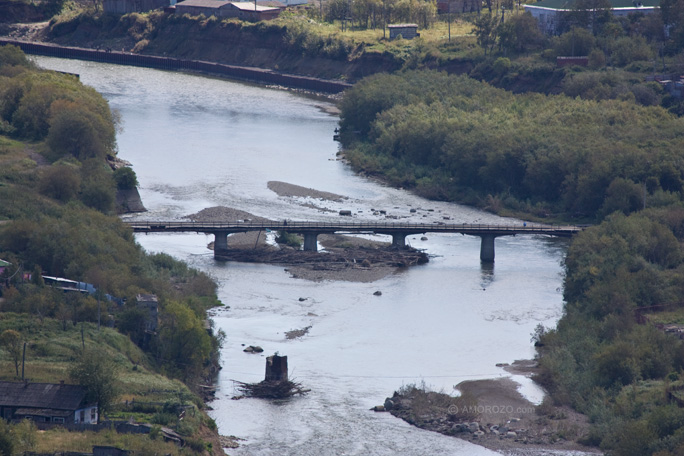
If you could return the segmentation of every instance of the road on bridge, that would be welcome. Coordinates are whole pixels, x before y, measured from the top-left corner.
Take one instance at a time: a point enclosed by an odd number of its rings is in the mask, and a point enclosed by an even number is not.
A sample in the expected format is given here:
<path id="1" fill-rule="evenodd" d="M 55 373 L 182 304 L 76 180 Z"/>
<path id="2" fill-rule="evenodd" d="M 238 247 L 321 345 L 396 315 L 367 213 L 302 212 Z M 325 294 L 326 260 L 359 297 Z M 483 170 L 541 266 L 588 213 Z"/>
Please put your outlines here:
<path id="1" fill-rule="evenodd" d="M 539 234 L 552 236 L 569 237 L 583 230 L 584 227 L 570 225 L 562 226 L 524 223 L 515 225 L 458 224 L 437 222 L 429 224 L 413 223 L 365 222 L 350 222 L 277 221 L 244 221 L 207 222 L 161 221 L 130 221 L 126 222 L 133 230 L 140 233 L 187 232 L 209 233 L 215 236 L 215 251 L 227 248 L 227 236 L 233 233 L 255 231 L 287 231 L 304 235 L 304 250 L 317 251 L 317 235 L 325 233 L 359 233 L 392 235 L 392 245 L 404 248 L 406 235 L 428 233 L 455 233 L 478 236 L 482 239 L 480 257 L 482 262 L 493 262 L 495 253 L 494 248 L 494 238 L 501 236 L 524 234 Z"/>

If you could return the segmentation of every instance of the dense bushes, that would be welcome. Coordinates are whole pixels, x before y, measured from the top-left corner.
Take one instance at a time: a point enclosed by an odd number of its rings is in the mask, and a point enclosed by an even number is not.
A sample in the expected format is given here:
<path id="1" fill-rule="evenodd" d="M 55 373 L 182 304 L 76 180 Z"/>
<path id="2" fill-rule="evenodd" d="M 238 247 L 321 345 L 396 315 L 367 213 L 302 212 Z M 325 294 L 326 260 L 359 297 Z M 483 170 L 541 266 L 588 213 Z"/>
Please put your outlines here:
<path id="1" fill-rule="evenodd" d="M 578 235 L 569 250 L 566 260 L 565 294 L 566 303 L 565 314 L 556 329 L 542 334 L 539 339 L 538 358 L 541 368 L 538 380 L 546 387 L 557 402 L 569 404 L 588 415 L 593 423 L 591 434 L 586 441 L 619 456 L 657 454 L 661 456 L 680 454 L 684 447 L 684 435 L 681 431 L 684 413 L 673 401 L 672 395 L 683 388 L 681 373 L 684 368 L 684 345 L 679 339 L 656 328 L 653 321 L 681 320 L 684 310 L 680 299 L 684 288 L 684 258 L 680 246 L 684 233 L 684 209 L 678 206 L 643 211 L 628 217 L 618 214 L 611 215 L 601 224 Z"/>
<path id="2" fill-rule="evenodd" d="M 616 210 L 628 213 L 661 200 L 659 195 L 672 194 L 678 201 L 684 181 L 683 143 L 679 133 L 684 123 L 660 108 L 641 107 L 630 101 L 592 101 L 534 94 L 514 95 L 468 78 L 418 70 L 399 75 L 379 75 L 360 82 L 347 93 L 341 104 L 342 139 L 352 166 L 373 173 L 381 173 L 394 184 L 413 188 L 422 193 L 449 199 L 463 199 L 474 191 L 480 204 L 484 204 L 488 195 L 496 196 L 511 207 L 543 205 L 542 212 L 567 214 L 577 217 L 596 218 Z"/>
<path id="3" fill-rule="evenodd" d="M 117 218 L 106 214 L 112 212 L 117 188 L 130 189 L 136 186 L 135 172 L 125 167 L 113 173 L 106 157 L 115 152 L 115 123 L 106 101 L 92 89 L 82 85 L 73 77 L 35 70 L 15 47 L 0 47 L 0 115 L 4 125 L 10 126 L 14 137 L 34 141 L 29 145 L 0 136 L 0 219 L 7 222 L 0 225 L 0 257 L 12 263 L 0 279 L 2 298 L 0 311 L 29 314 L 36 318 L 60 320 L 63 328 L 84 321 L 110 322 L 109 315 L 120 317 L 120 330 L 146 349 L 167 374 L 187 380 L 202 376 L 218 354 L 219 339 L 210 335 L 204 327 L 207 309 L 220 304 L 216 298 L 216 285 L 207 275 L 191 269 L 167 255 L 147 255 L 135 241 L 131 230 Z M 143 320 L 149 317 L 135 307 L 136 294 L 153 293 L 159 297 L 159 337 L 151 338 L 145 331 Z M 47 286 L 40 280 L 40 273 L 93 284 L 99 291 L 94 295 L 63 292 Z M 106 293 L 126 301 L 124 305 L 104 299 Z M 33 274 L 33 280 L 27 281 L 27 273 Z"/>

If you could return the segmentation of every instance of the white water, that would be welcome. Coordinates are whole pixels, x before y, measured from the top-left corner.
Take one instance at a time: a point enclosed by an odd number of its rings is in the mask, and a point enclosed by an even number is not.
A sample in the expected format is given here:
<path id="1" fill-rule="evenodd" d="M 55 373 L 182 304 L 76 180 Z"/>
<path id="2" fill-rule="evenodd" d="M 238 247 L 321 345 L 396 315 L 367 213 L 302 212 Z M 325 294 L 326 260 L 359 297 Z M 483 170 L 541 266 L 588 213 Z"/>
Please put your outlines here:
<path id="1" fill-rule="evenodd" d="M 216 263 L 206 246 L 212 237 L 189 235 L 140 235 L 137 240 L 148 250 L 169 253 L 212 275 L 220 284 L 219 297 L 228 307 L 214 311 L 214 323 L 229 335 L 223 348 L 217 400 L 211 404 L 221 434 L 244 438 L 240 449 L 229 451 L 236 455 L 482 455 L 496 454 L 458 439 L 416 429 L 389 415 L 368 411 L 403 385 L 422 382 L 449 393 L 459 381 L 510 375 L 494 365 L 534 356 L 529 337 L 537 324 L 553 326 L 562 313 L 561 262 L 566 250 L 564 241 L 535 236 L 504 237 L 496 239 L 496 264 L 493 270 L 479 266 L 479 238 L 429 234 L 426 242 L 412 235 L 410 243 L 433 255 L 429 264 L 412 268 L 373 283 L 311 282 L 291 278 L 280 266 Z M 133 163 L 148 212 L 139 218 L 178 218 L 209 206 L 226 205 L 269 218 L 301 220 L 335 218 L 339 208 L 352 209 L 357 219 L 378 219 L 370 209 L 383 209 L 408 221 L 433 222 L 448 217 L 456 223 L 519 223 L 453 204 L 431 202 L 360 178 L 334 157 L 338 146 L 331 138 L 338 119 L 320 108 L 327 103 L 279 91 L 208 78 L 145 69 L 36 57 L 42 66 L 81 74 L 81 81 L 98 89 L 122 115 L 124 131 L 118 135 L 119 156 Z M 265 356 L 244 354 L 242 344 L 263 346 L 266 356 L 278 352 L 289 357 L 290 376 L 312 390 L 307 396 L 274 403 L 255 399 L 229 400 L 236 393 L 231 380 L 251 382 L 263 379 Z M 304 201 L 279 197 L 265 186 L 272 179 L 350 196 L 344 203 L 308 201 L 336 212 L 324 212 L 298 204 Z M 523 393 L 537 402 L 543 395 L 528 379 L 516 377 Z M 285 340 L 284 332 L 311 326 L 310 332 L 299 340 Z"/>

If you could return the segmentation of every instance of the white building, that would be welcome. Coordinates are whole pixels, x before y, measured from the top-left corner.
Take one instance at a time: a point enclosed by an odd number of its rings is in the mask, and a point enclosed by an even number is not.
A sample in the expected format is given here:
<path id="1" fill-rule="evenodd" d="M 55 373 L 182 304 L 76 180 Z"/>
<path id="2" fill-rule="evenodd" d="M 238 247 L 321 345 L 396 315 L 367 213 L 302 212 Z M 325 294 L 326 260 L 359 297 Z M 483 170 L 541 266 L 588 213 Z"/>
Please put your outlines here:
<path id="1" fill-rule="evenodd" d="M 540 28 L 544 33 L 551 34 L 558 34 L 564 15 L 575 12 L 575 0 L 543 0 L 534 4 L 524 5 L 525 10 L 531 13 L 531 15 L 537 19 Z M 611 8 L 611 13 L 615 16 L 625 16 L 636 13 L 651 14 L 659 9 L 660 0 L 610 0 Z"/>

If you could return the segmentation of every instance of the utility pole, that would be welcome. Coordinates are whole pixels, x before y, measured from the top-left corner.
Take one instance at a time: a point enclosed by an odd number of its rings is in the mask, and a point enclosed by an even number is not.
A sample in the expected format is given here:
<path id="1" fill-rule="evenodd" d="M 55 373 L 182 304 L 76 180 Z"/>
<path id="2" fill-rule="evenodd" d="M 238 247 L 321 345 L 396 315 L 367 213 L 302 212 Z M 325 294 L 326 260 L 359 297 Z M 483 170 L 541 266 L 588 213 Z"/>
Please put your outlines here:
<path id="1" fill-rule="evenodd" d="M 25 360 L 26 348 L 27 344 L 25 341 L 23 346 L 22 365 L 22 372 L 21 376 L 22 380 L 24 380 L 24 376 Z"/>
<path id="2" fill-rule="evenodd" d="M 451 7 L 452 3 L 451 0 L 449 0 L 448 3 L 448 40 L 450 43 L 451 39 Z"/>

